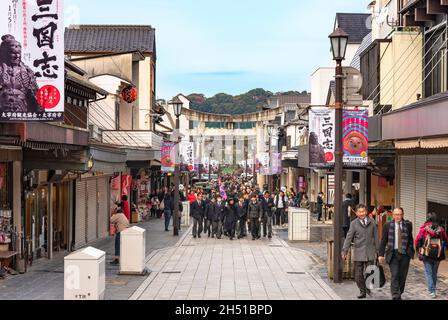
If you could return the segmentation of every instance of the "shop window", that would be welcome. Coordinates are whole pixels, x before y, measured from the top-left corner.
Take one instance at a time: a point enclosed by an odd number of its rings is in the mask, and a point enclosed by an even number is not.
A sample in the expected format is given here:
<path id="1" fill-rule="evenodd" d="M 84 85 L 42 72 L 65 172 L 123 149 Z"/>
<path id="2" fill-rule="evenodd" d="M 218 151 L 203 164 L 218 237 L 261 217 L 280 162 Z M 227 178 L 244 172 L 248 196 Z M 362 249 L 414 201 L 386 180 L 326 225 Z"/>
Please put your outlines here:
<path id="1" fill-rule="evenodd" d="M 7 251 L 11 250 L 10 246 L 12 241 L 12 207 L 11 203 L 12 181 L 11 176 L 12 174 L 11 169 L 9 164 L 4 162 L 0 162 L 0 250 Z"/>

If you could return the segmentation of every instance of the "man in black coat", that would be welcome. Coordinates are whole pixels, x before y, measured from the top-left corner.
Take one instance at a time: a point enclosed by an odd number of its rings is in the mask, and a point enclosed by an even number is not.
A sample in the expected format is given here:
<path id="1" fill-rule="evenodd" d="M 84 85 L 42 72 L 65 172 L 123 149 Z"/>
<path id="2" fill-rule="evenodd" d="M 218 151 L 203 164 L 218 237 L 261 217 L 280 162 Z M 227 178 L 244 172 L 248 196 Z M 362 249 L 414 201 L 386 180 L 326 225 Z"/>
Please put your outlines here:
<path id="1" fill-rule="evenodd" d="M 251 201 L 248 206 L 248 212 L 247 210 L 248 219 L 250 220 L 251 226 L 252 231 L 251 232 L 253 241 L 261 238 L 260 233 L 260 225 L 262 214 L 262 209 L 260 204 L 258 200 L 258 196 L 257 194 L 253 194 L 251 200 Z"/>
<path id="2" fill-rule="evenodd" d="M 355 207 L 356 207 L 351 194 L 347 194 L 342 205 L 343 223 L 342 227 L 343 229 L 344 234 L 344 238 L 346 238 L 352 221 L 351 216 L 353 215 L 350 213 L 354 212 Z"/>
<path id="3" fill-rule="evenodd" d="M 262 214 L 263 232 L 263 237 L 269 236 L 267 237 L 272 240 L 272 228 L 273 212 L 272 210 L 274 206 L 274 201 L 270 195 L 268 191 L 266 191 L 261 199 Z"/>
<path id="4" fill-rule="evenodd" d="M 230 198 L 225 208 L 224 213 L 224 228 L 226 232 L 226 233 L 229 237 L 231 241 L 232 240 L 236 237 L 235 236 L 236 223 L 238 219 L 238 214 L 234 198 Z"/>
<path id="5" fill-rule="evenodd" d="M 239 220 L 239 227 L 238 240 L 247 236 L 247 223 L 246 225 L 247 217 L 247 206 L 244 197 L 240 197 L 238 204 L 236 205 L 238 218 Z"/>
<path id="6" fill-rule="evenodd" d="M 210 203 L 207 204 L 206 209 L 205 216 L 207 217 L 208 225 L 208 234 L 209 238 L 211 234 L 212 238 L 216 237 L 214 236 L 218 237 L 218 227 L 222 227 L 222 223 L 220 224 L 221 219 L 222 221 L 222 210 L 221 205 L 218 205 L 217 200 L 216 198 L 212 198 Z M 221 234 L 220 232 L 219 235 Z"/>
<path id="7" fill-rule="evenodd" d="M 191 206 L 191 216 L 192 216 L 194 220 L 193 231 L 193 237 L 196 238 L 201 238 L 201 234 L 203 230 L 203 222 L 205 215 L 205 202 L 204 202 L 202 194 L 199 194 L 197 200 L 192 203 Z"/>
<path id="8" fill-rule="evenodd" d="M 384 225 L 379 253 L 379 261 L 382 265 L 386 262 L 389 264 L 391 273 L 391 294 L 393 300 L 401 300 L 401 297 L 404 292 L 411 259 L 414 259 L 415 253 L 412 222 L 408 221 L 404 219 L 404 211 L 402 208 L 398 208 L 393 211 L 393 216 L 394 220 Z"/>

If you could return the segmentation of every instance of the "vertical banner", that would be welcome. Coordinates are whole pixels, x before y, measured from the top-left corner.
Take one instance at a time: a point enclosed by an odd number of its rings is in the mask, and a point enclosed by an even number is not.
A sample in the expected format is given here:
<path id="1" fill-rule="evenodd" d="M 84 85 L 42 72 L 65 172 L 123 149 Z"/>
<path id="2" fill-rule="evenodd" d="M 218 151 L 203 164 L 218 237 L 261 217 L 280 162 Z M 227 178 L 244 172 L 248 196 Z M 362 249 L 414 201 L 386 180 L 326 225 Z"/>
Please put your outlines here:
<path id="1" fill-rule="evenodd" d="M 270 157 L 269 153 L 259 153 L 257 156 L 257 161 L 258 165 L 257 166 L 259 169 L 258 173 L 264 176 L 266 176 L 270 175 Z"/>
<path id="2" fill-rule="evenodd" d="M 175 144 L 172 142 L 167 141 L 163 143 L 161 151 L 161 158 L 162 172 L 165 173 L 174 173 L 175 169 Z"/>
<path id="3" fill-rule="evenodd" d="M 182 161 L 181 159 L 182 167 L 182 171 L 185 171 L 192 172 L 195 170 L 194 151 L 194 143 L 192 142 L 182 142 L 181 145 L 181 151 Z"/>
<path id="4" fill-rule="evenodd" d="M 64 109 L 64 45 L 63 0 L 1 0 L 0 5 L 0 122 L 57 121 L 63 121 Z"/>
<path id="5" fill-rule="evenodd" d="M 271 159 L 272 163 L 271 168 L 271 175 L 278 175 L 282 174 L 283 171 L 282 166 L 282 154 L 280 153 L 272 153 Z"/>
<path id="6" fill-rule="evenodd" d="M 309 113 L 309 122 L 310 132 L 309 141 L 310 153 L 309 157 L 310 167 L 325 168 L 334 166 L 335 160 L 335 111 L 336 110 L 324 107 L 317 108 L 312 108 Z"/>
<path id="7" fill-rule="evenodd" d="M 343 139 L 344 161 L 344 165 L 348 167 L 363 167 L 368 165 L 368 135 L 369 133 L 368 110 L 364 109 L 362 110 L 343 110 Z"/>

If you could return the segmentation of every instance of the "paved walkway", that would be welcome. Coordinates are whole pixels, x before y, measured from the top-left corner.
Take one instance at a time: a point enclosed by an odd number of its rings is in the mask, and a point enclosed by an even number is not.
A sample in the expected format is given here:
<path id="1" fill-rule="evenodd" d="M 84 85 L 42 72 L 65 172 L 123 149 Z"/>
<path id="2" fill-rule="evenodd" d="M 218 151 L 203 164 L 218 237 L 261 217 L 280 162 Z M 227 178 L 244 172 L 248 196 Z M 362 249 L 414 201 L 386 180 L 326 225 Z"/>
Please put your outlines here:
<path id="1" fill-rule="evenodd" d="M 272 241 L 266 240 L 255 241 L 249 240 L 237 240 L 231 241 L 227 239 L 220 240 L 207 238 L 195 239 L 188 233 L 181 242 L 175 247 L 152 256 L 148 261 L 147 267 L 154 271 L 130 299 L 137 300 L 328 300 L 339 299 L 338 295 L 318 276 L 310 272 L 315 262 L 305 254 L 289 247 L 287 243 L 275 236 Z"/>
<path id="2" fill-rule="evenodd" d="M 35 262 L 32 268 L 25 274 L 12 277 L 10 276 L 5 280 L 0 280 L 0 300 L 62 300 L 64 296 L 64 263 L 63 258 L 68 253 L 56 253 L 53 260 L 42 259 Z M 105 300 L 128 300 L 130 297 L 146 278 L 141 276 L 124 276 L 118 275 L 119 267 L 108 264 L 112 260 L 114 253 L 114 237 L 107 237 L 90 245 L 106 252 L 106 287 Z M 151 221 L 140 223 L 139 227 L 146 229 L 146 255 L 149 255 L 162 249 L 173 246 L 179 241 L 179 237 L 173 237 L 171 232 L 164 232 L 164 221 L 160 220 L 151 220 Z M 180 234 L 182 235 L 187 231 L 183 228 Z"/>

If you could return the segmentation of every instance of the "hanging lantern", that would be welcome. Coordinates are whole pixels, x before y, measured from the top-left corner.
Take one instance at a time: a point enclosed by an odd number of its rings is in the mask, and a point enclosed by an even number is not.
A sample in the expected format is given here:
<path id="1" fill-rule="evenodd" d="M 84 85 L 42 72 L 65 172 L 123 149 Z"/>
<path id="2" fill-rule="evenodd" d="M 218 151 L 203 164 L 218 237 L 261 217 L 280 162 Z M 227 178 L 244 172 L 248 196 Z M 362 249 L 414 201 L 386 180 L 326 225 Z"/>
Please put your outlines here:
<path id="1" fill-rule="evenodd" d="M 128 86 L 122 90 L 122 99 L 128 103 L 131 103 L 137 100 L 137 90 L 135 87 L 128 85 L 130 86 Z"/>

